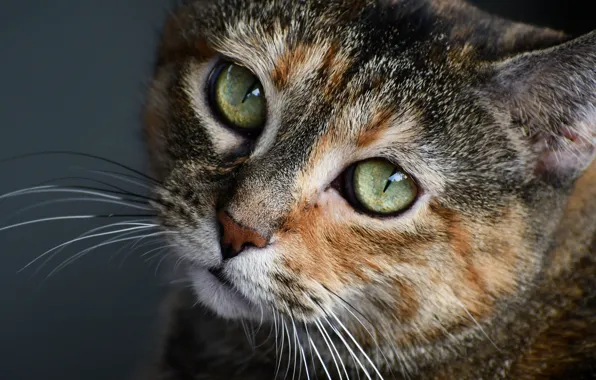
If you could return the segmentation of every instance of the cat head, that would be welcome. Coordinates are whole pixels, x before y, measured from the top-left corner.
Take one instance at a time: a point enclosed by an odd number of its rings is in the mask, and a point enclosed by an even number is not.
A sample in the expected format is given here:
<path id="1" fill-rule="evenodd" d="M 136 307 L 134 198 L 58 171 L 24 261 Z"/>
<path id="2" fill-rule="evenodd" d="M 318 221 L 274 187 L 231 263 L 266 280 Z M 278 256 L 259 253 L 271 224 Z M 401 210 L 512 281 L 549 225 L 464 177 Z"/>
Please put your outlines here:
<path id="1" fill-rule="evenodd" d="M 375 1 L 222 0 L 189 2 L 166 21 L 146 110 L 146 134 L 153 166 L 163 185 L 156 190 L 160 220 L 185 267 L 200 302 L 225 318 L 272 319 L 277 312 L 309 323 L 327 319 L 351 320 L 357 312 L 400 342 L 426 341 L 475 329 L 475 325 L 498 317 L 498 311 L 520 300 L 542 269 L 570 189 L 594 156 L 596 124 L 596 33 L 568 41 L 562 33 L 496 19 L 460 1 Z"/>

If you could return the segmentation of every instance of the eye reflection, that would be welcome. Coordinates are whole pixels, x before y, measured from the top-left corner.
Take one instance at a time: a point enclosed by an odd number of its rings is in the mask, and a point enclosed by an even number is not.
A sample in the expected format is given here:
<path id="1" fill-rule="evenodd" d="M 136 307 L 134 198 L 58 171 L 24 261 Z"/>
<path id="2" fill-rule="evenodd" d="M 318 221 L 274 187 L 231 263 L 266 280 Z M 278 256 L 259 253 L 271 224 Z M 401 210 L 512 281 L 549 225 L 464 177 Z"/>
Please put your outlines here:
<path id="1" fill-rule="evenodd" d="M 256 76 L 246 68 L 232 63 L 224 63 L 216 68 L 210 86 L 210 90 L 212 105 L 225 122 L 229 126 L 240 132 L 253 132 L 262 128 L 265 122 L 266 116 L 266 100 L 262 85 Z"/>
<path id="2" fill-rule="evenodd" d="M 418 193 L 417 187 L 414 181 L 398 167 L 385 159 L 376 158 L 360 162 L 355 165 L 349 184 L 352 188 L 355 200 L 363 210 L 376 214 L 387 215 L 394 214 L 407 208 L 414 202 Z"/>

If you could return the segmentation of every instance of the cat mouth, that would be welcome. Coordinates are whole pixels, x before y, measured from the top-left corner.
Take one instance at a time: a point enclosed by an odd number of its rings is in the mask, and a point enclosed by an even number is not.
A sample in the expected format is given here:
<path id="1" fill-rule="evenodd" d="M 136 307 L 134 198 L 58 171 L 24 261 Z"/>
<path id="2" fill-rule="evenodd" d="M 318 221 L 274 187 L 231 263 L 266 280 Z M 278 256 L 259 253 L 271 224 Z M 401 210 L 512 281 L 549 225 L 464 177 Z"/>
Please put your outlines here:
<path id="1" fill-rule="evenodd" d="M 234 319 L 244 318 L 258 320 L 260 314 L 250 300 L 243 296 L 236 285 L 226 277 L 222 268 L 217 268 L 195 267 L 191 273 L 193 287 L 200 303 L 220 316 L 225 318 Z"/>
<path id="2" fill-rule="evenodd" d="M 209 267 L 208 272 L 212 275 L 223 285 L 233 290 L 234 286 L 227 278 L 226 278 L 221 267 L 217 268 L 210 268 Z"/>

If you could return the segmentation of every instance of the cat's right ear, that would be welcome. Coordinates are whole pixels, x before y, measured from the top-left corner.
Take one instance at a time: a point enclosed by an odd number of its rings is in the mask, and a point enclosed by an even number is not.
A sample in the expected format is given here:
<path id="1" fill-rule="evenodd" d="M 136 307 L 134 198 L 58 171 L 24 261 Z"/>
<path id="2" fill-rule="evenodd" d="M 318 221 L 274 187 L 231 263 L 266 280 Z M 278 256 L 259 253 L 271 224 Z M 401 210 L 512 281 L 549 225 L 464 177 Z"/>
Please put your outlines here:
<path id="1" fill-rule="evenodd" d="M 522 54 L 494 64 L 490 67 L 494 75 L 489 87 L 493 104 L 503 110 L 509 122 L 520 128 L 527 143 L 535 155 L 535 170 L 537 174 L 566 183 L 570 183 L 577 178 L 596 156 L 596 31 L 551 48 Z"/>
<path id="2" fill-rule="evenodd" d="M 513 21 L 484 11 L 464 0 L 375 0 L 381 18 L 393 23 L 393 28 L 403 28 L 404 32 L 410 35 L 417 31 L 429 32 L 428 28 L 433 29 L 438 26 L 451 41 L 457 44 L 464 44 L 474 48 L 476 52 L 489 59 L 498 59 L 523 52 L 549 47 L 569 38 L 563 32 Z"/>

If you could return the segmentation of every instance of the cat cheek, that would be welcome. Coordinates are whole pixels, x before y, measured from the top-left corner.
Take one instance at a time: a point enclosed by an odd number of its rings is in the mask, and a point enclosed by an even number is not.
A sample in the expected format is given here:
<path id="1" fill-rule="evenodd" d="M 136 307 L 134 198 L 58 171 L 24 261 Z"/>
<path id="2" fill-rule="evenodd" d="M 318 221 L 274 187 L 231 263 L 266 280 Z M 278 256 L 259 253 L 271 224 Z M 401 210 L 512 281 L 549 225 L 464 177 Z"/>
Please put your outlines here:
<path id="1" fill-rule="evenodd" d="M 448 281 L 439 279 L 438 283 L 444 283 L 452 289 L 454 295 L 469 312 L 479 319 L 487 318 L 494 312 L 496 301 L 509 298 L 517 292 L 521 284 L 531 282 L 541 259 L 530 250 L 522 232 L 527 229 L 524 210 L 521 206 L 511 205 L 501 211 L 498 218 L 491 220 L 481 219 L 477 220 L 443 210 L 433 209 L 441 220 L 442 228 L 447 238 L 452 280 Z"/>

